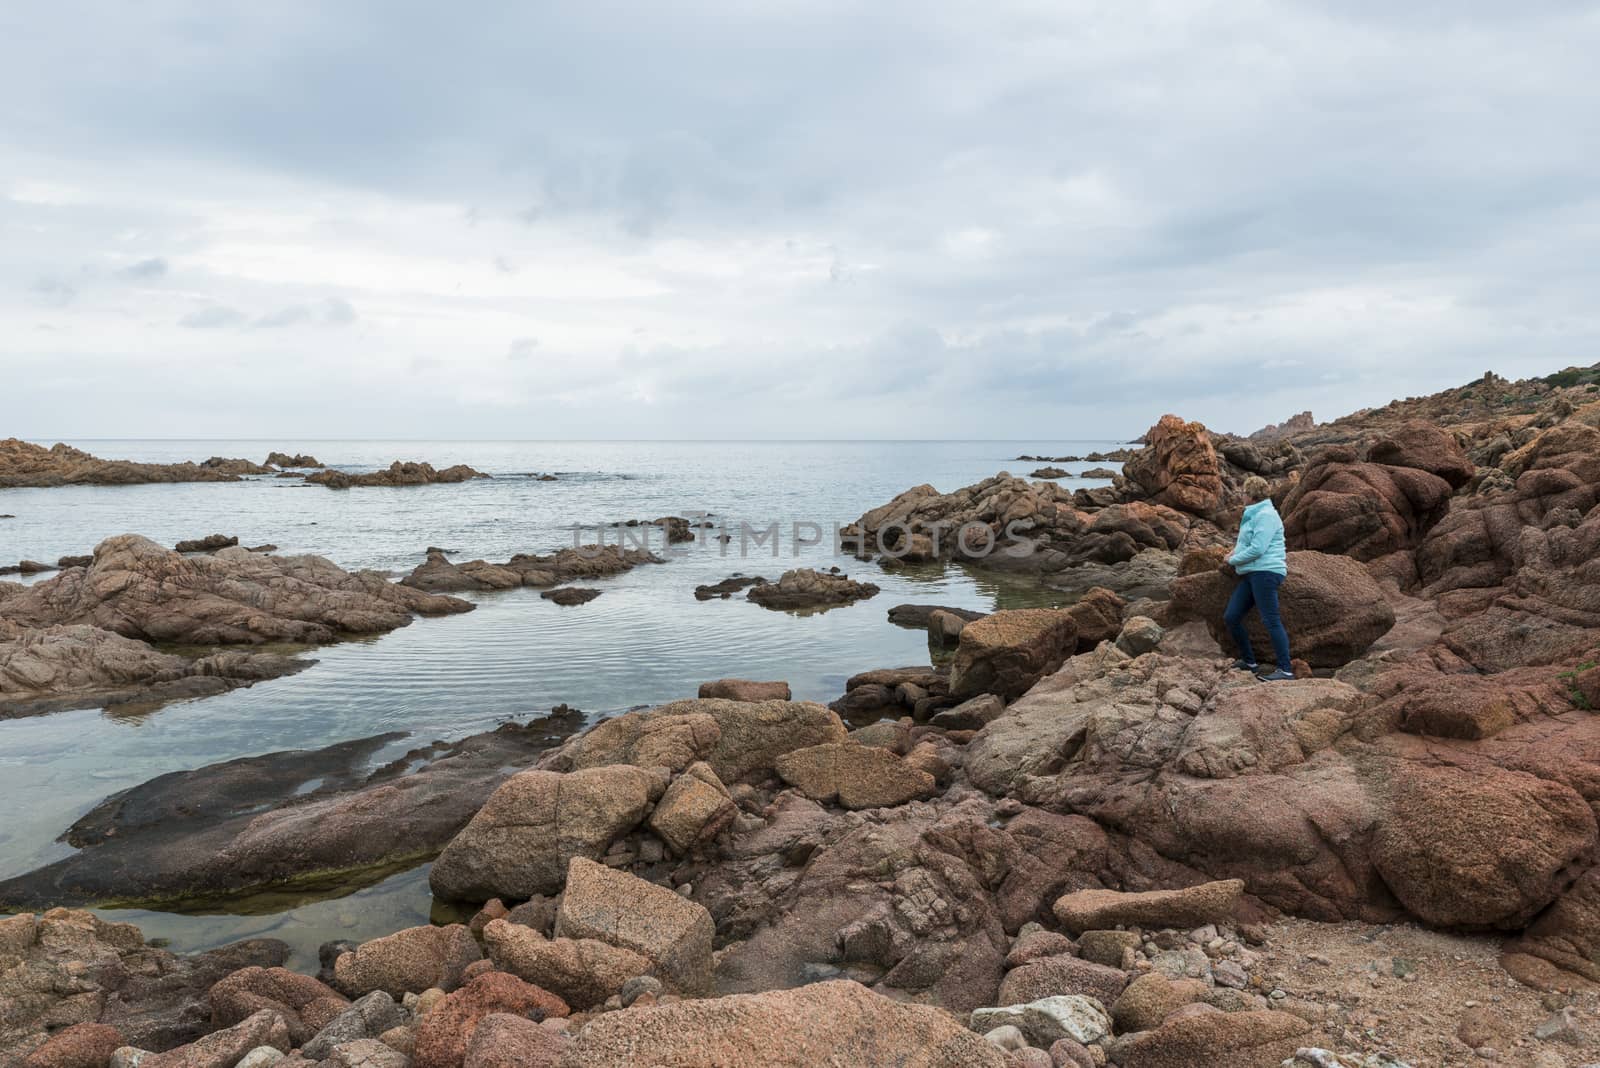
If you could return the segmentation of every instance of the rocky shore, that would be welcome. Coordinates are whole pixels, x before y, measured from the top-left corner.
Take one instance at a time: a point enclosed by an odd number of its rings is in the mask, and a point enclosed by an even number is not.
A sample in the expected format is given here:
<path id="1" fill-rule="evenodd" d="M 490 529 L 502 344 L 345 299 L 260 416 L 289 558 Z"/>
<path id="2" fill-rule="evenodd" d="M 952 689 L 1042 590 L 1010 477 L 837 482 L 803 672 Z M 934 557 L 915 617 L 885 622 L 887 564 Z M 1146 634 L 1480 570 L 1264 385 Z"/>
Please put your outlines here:
<path id="1" fill-rule="evenodd" d="M 214 457 L 202 463 L 151 464 L 124 460 L 104 460 L 62 443 L 48 448 L 14 438 L 0 440 L 0 488 L 49 487 L 72 485 L 126 485 L 147 483 L 200 482 L 237 482 L 241 474 L 261 473 L 267 469 L 246 461 Z"/>
<path id="2" fill-rule="evenodd" d="M 286 972 L 269 942 L 183 959 L 146 946 L 136 931 L 61 908 L 0 921 L 0 1056 L 35 1066 L 615 1066 L 880 1065 L 1015 1068 L 1385 1068 L 1498 1063 L 1568 1068 L 1600 1061 L 1600 570 L 1600 399 L 1589 376 L 1565 373 L 1539 381 L 1481 381 L 1320 426 L 1298 418 L 1255 440 L 1221 435 L 1171 414 L 1157 421 L 1110 485 L 1074 491 L 1004 475 L 946 494 L 922 485 L 863 515 L 851 533 L 861 555 L 997 567 L 1063 590 L 1065 606 L 964 614 L 936 605 L 896 605 L 890 620 L 927 629 L 948 660 L 856 674 L 832 706 L 789 699 L 785 683 L 716 680 L 698 697 L 625 712 L 572 734 L 568 721 L 534 723 L 362 777 L 362 756 L 383 740 L 218 765 L 110 798 L 68 832 L 80 854 L 0 886 L 0 900 L 30 908 L 116 896 L 147 864 L 168 874 L 151 897 L 280 881 L 426 846 L 435 897 L 480 910 L 469 924 L 415 927 L 358 945 L 329 943 L 318 978 Z M 0 586 L 0 615 L 16 627 L 83 626 L 139 641 L 169 630 L 231 641 L 310 640 L 340 621 L 408 619 L 450 582 L 557 585 L 562 554 L 456 565 L 435 553 L 403 586 L 236 548 L 185 558 L 136 539 L 110 539 L 91 563 L 29 588 Z M 1269 685 L 1233 668 L 1217 618 L 1233 581 L 1223 565 L 1249 473 L 1270 479 L 1291 547 L 1283 600 L 1297 678 Z M 798 593 L 852 601 L 871 585 L 815 570 L 748 589 L 758 604 Z M 200 596 L 180 613 L 151 611 L 148 577 L 178 568 Z M 288 613 L 283 584 L 310 574 L 326 610 Z M 292 793 L 313 772 L 326 781 L 306 798 Z M 227 594 L 251 578 L 250 611 Z"/>

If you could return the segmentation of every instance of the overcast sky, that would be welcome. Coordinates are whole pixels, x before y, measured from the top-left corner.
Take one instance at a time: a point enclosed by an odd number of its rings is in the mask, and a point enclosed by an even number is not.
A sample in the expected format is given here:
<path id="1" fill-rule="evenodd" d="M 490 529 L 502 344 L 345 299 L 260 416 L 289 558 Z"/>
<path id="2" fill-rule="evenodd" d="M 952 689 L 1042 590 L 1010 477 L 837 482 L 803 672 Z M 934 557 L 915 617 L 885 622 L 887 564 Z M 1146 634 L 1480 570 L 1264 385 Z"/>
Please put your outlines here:
<path id="1" fill-rule="evenodd" d="M 1320 418 L 1467 381 L 1490 368 L 1516 378 L 1600 359 L 1600 10 L 1593 3 L 1485 0 L 820 2 L 496 3 L 12 1 L 0 13 L 0 436 L 1107 438 L 1131 436 L 1167 410 L 1240 432 L 1310 407 Z"/>

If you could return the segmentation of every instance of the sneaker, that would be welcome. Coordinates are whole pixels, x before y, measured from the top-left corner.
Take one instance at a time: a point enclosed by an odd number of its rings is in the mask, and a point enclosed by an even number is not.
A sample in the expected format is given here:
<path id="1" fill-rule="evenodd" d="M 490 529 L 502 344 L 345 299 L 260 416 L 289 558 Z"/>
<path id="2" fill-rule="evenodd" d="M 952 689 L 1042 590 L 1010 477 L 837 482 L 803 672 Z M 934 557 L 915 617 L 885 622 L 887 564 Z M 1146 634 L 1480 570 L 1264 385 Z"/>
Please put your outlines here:
<path id="1" fill-rule="evenodd" d="M 1294 680 L 1296 676 L 1291 672 L 1280 669 L 1275 669 L 1268 673 L 1258 675 L 1257 678 L 1261 681 L 1279 681 Z"/>
<path id="2" fill-rule="evenodd" d="M 1259 669 L 1257 663 L 1246 661 L 1242 659 L 1235 661 L 1232 666 L 1236 670 L 1248 671 L 1254 673 Z"/>

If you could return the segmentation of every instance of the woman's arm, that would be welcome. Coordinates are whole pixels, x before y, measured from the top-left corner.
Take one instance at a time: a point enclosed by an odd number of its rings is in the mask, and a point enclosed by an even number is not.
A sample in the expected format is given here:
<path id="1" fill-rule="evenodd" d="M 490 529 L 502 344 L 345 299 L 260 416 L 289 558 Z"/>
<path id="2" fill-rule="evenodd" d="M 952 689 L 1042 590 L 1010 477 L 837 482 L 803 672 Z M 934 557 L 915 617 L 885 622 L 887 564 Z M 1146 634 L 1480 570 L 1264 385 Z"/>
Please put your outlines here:
<path id="1" fill-rule="evenodd" d="M 1227 559 L 1228 564 L 1235 567 L 1252 562 L 1266 550 L 1265 540 L 1255 523 L 1241 524 L 1240 533 L 1233 552 Z"/>

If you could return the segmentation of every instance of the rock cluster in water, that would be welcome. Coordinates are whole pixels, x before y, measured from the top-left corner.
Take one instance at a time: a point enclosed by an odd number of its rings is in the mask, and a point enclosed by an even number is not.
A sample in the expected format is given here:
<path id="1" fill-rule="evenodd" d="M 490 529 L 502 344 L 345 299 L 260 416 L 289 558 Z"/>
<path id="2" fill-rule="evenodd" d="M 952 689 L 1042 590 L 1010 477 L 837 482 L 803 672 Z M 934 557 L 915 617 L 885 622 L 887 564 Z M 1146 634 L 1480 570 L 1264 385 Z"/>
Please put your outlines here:
<path id="1" fill-rule="evenodd" d="M 354 474 L 337 469 L 325 468 L 305 477 L 306 483 L 325 486 L 331 489 L 343 489 L 374 486 L 389 487 L 415 486 L 439 483 L 460 483 L 475 479 L 492 477 L 466 465 L 458 464 L 439 470 L 426 462 L 396 461 L 387 468 L 371 472 Z"/>

